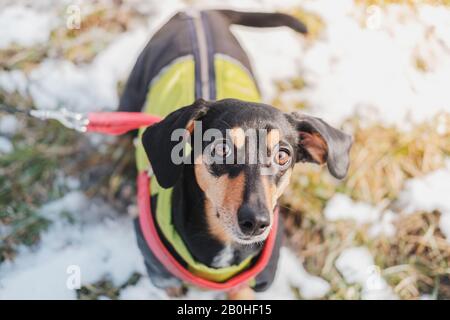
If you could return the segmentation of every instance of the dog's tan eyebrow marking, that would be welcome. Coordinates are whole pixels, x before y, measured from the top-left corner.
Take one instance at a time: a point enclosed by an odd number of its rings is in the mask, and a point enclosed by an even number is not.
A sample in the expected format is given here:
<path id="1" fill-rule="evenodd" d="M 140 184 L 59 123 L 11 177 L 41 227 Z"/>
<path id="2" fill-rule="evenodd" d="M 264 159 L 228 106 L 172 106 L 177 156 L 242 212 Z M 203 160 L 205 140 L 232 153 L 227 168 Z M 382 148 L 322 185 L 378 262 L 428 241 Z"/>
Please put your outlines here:
<path id="1" fill-rule="evenodd" d="M 245 134 L 244 130 L 240 127 L 235 127 L 231 129 L 230 128 L 229 132 L 233 143 L 238 149 L 245 145 Z"/>
<path id="2" fill-rule="evenodd" d="M 269 150 L 273 150 L 273 149 L 280 141 L 280 131 L 277 129 L 272 129 L 267 135 L 266 139 L 267 143 L 267 146 Z"/>
<path id="3" fill-rule="evenodd" d="M 195 120 L 190 120 L 186 126 L 186 130 L 188 130 L 189 134 L 192 135 L 194 131 L 195 127 Z"/>

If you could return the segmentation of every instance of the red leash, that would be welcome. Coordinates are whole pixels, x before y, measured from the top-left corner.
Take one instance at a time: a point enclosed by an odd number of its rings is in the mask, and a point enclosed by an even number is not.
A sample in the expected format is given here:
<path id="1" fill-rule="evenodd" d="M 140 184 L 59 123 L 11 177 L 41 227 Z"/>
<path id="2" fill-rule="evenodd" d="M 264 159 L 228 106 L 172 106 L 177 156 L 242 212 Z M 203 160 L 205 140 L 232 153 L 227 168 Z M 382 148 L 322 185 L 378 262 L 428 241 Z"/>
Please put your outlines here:
<path id="1" fill-rule="evenodd" d="M 28 115 L 43 120 L 53 119 L 58 121 L 66 127 L 82 132 L 94 132 L 112 135 L 118 135 L 147 126 L 151 125 L 161 120 L 160 117 L 138 112 L 93 112 L 86 115 L 81 113 L 76 113 L 65 109 L 53 110 L 35 110 L 37 109 L 27 112 Z"/>
<path id="2" fill-rule="evenodd" d="M 123 134 L 129 131 L 138 129 L 141 127 L 148 126 L 160 121 L 160 117 L 155 116 L 139 112 L 97 112 L 88 114 L 88 120 L 89 122 L 86 128 L 88 132 L 97 132 L 106 134 L 117 135 Z"/>

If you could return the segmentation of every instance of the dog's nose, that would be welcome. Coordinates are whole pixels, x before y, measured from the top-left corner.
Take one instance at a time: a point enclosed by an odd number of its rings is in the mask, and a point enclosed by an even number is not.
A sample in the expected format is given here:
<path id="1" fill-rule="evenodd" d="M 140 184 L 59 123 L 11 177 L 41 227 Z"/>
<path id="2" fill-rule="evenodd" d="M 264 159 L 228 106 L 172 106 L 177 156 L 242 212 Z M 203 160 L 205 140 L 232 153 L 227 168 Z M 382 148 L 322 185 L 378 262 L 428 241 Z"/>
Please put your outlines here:
<path id="1" fill-rule="evenodd" d="M 242 233 L 248 236 L 254 236 L 262 234 L 270 225 L 270 218 L 269 213 L 265 210 L 256 210 L 244 205 L 239 209 L 238 214 L 238 223 Z"/>

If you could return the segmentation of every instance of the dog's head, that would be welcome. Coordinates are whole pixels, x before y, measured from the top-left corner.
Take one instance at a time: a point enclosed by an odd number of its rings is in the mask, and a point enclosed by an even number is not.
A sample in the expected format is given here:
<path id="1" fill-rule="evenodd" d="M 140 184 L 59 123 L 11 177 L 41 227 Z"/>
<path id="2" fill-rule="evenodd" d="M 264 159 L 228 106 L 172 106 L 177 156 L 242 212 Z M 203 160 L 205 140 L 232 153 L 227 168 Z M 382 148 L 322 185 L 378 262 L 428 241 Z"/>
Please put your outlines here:
<path id="1" fill-rule="evenodd" d="M 249 244 L 264 241 L 268 235 L 273 221 L 273 211 L 280 196 L 288 185 L 293 167 L 298 162 L 326 163 L 331 174 L 340 179 L 346 175 L 349 163 L 349 152 L 352 142 L 350 136 L 330 126 L 320 119 L 297 113 L 287 114 L 267 105 L 227 99 L 215 102 L 197 101 L 192 105 L 182 108 L 170 114 L 162 121 L 148 128 L 143 134 L 142 141 L 156 177 L 161 186 L 167 188 L 174 185 L 184 170 L 193 170 L 197 185 L 204 194 L 205 202 L 205 212 L 211 233 L 222 241 Z"/>

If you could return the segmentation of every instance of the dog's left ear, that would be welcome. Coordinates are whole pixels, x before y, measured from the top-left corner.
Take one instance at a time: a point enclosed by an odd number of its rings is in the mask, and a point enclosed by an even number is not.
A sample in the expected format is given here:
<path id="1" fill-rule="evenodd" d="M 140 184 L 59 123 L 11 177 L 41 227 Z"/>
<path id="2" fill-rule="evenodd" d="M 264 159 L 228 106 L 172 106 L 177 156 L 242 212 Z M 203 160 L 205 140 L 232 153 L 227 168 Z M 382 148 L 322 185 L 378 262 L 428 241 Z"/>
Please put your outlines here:
<path id="1" fill-rule="evenodd" d="M 297 161 L 306 162 L 312 162 L 320 164 L 327 163 L 328 169 L 333 176 L 339 179 L 345 178 L 349 165 L 349 155 L 353 140 L 351 136 L 338 129 L 333 128 L 321 119 L 296 112 L 287 115 L 289 121 L 291 122 L 298 133 L 297 154 Z"/>
<path id="2" fill-rule="evenodd" d="M 197 99 L 192 105 L 181 108 L 173 112 L 161 121 L 147 128 L 143 134 L 142 139 L 142 143 L 152 167 L 153 171 L 160 186 L 167 188 L 174 186 L 182 171 L 183 164 L 175 164 L 171 157 L 173 149 L 180 141 L 172 141 L 172 133 L 178 129 L 185 129 L 192 134 L 194 120 L 198 120 L 206 113 L 209 108 L 209 103 L 202 99 Z"/>

